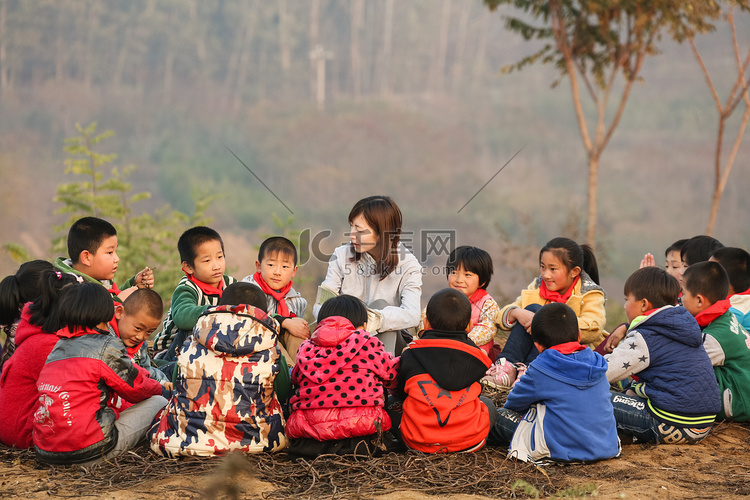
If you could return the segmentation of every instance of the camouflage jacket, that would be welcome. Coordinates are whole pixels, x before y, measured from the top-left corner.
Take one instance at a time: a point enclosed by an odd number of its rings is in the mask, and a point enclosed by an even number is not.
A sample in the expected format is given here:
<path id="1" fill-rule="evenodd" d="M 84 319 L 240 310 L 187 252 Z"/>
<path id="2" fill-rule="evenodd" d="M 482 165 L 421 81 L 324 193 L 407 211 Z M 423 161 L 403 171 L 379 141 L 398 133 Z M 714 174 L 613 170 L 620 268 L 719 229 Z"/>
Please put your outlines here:
<path id="1" fill-rule="evenodd" d="M 166 456 L 193 455 L 205 456 L 220 455 L 236 449 L 248 453 L 282 450 L 288 444 L 284 432 L 284 421 L 281 408 L 273 388 L 274 381 L 278 373 L 280 352 L 277 346 L 278 323 L 261 310 L 247 305 L 211 307 L 199 318 L 191 338 L 177 358 L 178 372 L 174 384 L 174 394 L 166 407 L 156 418 L 156 424 L 148 431 L 152 450 Z"/>

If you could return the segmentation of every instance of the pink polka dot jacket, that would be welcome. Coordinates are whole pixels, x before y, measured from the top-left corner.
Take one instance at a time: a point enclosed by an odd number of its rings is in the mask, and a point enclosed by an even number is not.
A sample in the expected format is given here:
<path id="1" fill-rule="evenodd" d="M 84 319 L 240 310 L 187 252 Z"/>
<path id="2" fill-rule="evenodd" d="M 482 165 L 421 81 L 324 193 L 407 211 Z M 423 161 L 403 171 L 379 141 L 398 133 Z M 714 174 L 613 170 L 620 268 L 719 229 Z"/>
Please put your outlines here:
<path id="1" fill-rule="evenodd" d="M 377 432 L 378 426 L 384 431 L 390 429 L 391 422 L 384 408 L 384 382 L 387 388 L 395 383 L 399 359 L 386 351 L 381 341 L 363 330 L 356 330 L 350 321 L 342 317 L 327 317 L 320 322 L 311 337 L 300 346 L 291 376 L 293 384 L 299 388 L 291 399 L 292 413 L 285 428 L 289 438 L 312 438 L 321 441 L 334 440 L 369 435 Z"/>

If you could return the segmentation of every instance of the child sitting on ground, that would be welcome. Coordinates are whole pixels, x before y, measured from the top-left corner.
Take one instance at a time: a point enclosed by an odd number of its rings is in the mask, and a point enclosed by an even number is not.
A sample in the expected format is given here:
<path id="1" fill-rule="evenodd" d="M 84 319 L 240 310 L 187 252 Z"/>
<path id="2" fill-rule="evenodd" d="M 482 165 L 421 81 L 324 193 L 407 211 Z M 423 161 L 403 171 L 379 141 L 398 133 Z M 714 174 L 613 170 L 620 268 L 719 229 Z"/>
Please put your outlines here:
<path id="1" fill-rule="evenodd" d="M 163 301 L 156 291 L 148 289 L 139 289 L 130 294 L 122 304 L 116 303 L 114 319 L 110 322 L 110 326 L 115 336 L 121 339 L 130 357 L 134 363 L 148 371 L 151 377 L 161 382 L 170 380 L 164 373 L 152 364 L 149 356 L 147 340 L 161 323 L 163 312 Z"/>
<path id="2" fill-rule="evenodd" d="M 740 323 L 745 329 L 750 331 L 750 254 L 743 249 L 734 247 L 725 247 L 715 251 L 709 259 L 709 261 L 719 262 L 726 271 L 729 279 L 729 287 L 728 296 L 731 306 L 729 310 L 735 315 Z"/>
<path id="3" fill-rule="evenodd" d="M 185 276 L 181 279 L 172 295 L 170 309 L 164 321 L 162 331 L 158 333 L 154 341 L 154 351 L 160 351 L 156 357 L 164 362 L 174 361 L 185 340 L 192 332 L 200 315 L 210 307 L 217 305 L 225 287 L 236 281 L 233 277 L 225 275 L 225 259 L 223 242 L 218 232 L 205 226 L 197 226 L 185 231 L 180 237 L 177 245 Z"/>
<path id="4" fill-rule="evenodd" d="M 324 453 L 366 453 L 369 442 L 380 431 L 385 432 L 391 428 L 391 421 L 384 408 L 384 385 L 391 385 L 396 380 L 398 359 L 387 351 L 380 340 L 366 331 L 367 309 L 362 301 L 350 295 L 339 295 L 324 302 L 319 311 L 317 327 L 311 337 L 300 346 L 297 356 L 297 362 L 292 371 L 292 383 L 300 388 L 291 400 L 292 412 L 286 427 L 287 436 L 291 439 L 290 452 L 305 455 L 316 455 Z M 358 449 L 358 444 L 363 441 L 365 449 Z"/>
<path id="5" fill-rule="evenodd" d="M 38 404 L 37 380 L 49 354 L 59 339 L 55 333 L 61 328 L 57 312 L 57 302 L 58 296 L 63 287 L 78 283 L 79 277 L 55 270 L 48 262 L 46 268 L 34 285 L 36 296 L 33 302 L 23 305 L 16 331 L 16 348 L 14 353 L 3 366 L 0 386 L 0 442 L 9 446 L 26 449 L 32 446 L 32 428 L 33 416 Z"/>
<path id="6" fill-rule="evenodd" d="M 218 306 L 209 308 L 199 317 L 192 337 L 177 359 L 178 372 L 174 387 L 174 394 L 166 407 L 155 419 L 149 433 L 152 450 L 169 457 L 184 455 L 212 456 L 225 454 L 233 450 L 251 453 L 277 451 L 283 449 L 287 444 L 281 407 L 274 392 L 274 381 L 279 372 L 280 353 L 277 344 L 278 323 L 265 312 L 266 296 L 256 285 L 242 282 L 226 286 Z"/>
<path id="7" fill-rule="evenodd" d="M 289 239 L 282 237 L 272 237 L 267 239 L 261 244 L 256 263 L 256 273 L 245 277 L 242 281 L 253 283 L 260 287 L 268 298 L 267 312 L 275 317 L 281 326 L 279 339 L 288 356 L 287 362 L 290 366 L 295 363 L 297 351 L 301 343 L 310 337 L 309 325 L 304 318 L 307 302 L 292 286 L 292 279 L 297 271 L 297 251 L 294 245 Z"/>
<path id="8" fill-rule="evenodd" d="M 154 276 L 152 270 L 147 267 L 125 282 L 120 288 L 113 282 L 120 258 L 116 254 L 118 244 L 117 233 L 113 225 L 102 219 L 95 217 L 84 217 L 79 219 L 70 227 L 67 239 L 69 258 L 65 259 L 61 257 L 57 258 L 54 265 L 59 270 L 80 276 L 86 281 L 101 284 L 119 301 L 123 300 L 137 288 L 154 288 Z"/>
<path id="9" fill-rule="evenodd" d="M 490 432 L 490 444 L 510 445 L 509 455 L 524 461 L 536 462 L 546 459 L 565 461 L 593 461 L 619 456 L 620 444 L 610 396 L 609 383 L 606 376 L 607 364 L 602 356 L 581 344 L 576 315 L 569 306 L 559 303 L 550 303 L 541 308 L 532 319 L 531 335 L 540 354 L 529 366 L 527 371 L 509 393 L 504 407 L 499 410 L 497 421 Z"/>
<path id="10" fill-rule="evenodd" d="M 436 453 L 466 451 L 477 451 L 483 447 L 497 414 L 494 404 L 487 398 L 480 397 L 481 387 L 479 382 L 491 364 L 489 357 L 468 338 L 467 332 L 471 332 L 471 304 L 467 296 L 457 290 L 446 288 L 433 295 L 427 305 L 425 325 L 426 330 L 421 338 L 414 340 L 402 355 L 395 397 L 403 401 L 399 426 L 394 420 L 394 428 L 399 427 L 402 441 L 410 448 L 427 453 Z M 390 416 L 397 421 L 399 416 L 394 412 Z"/>
<path id="11" fill-rule="evenodd" d="M 633 272 L 624 285 L 626 317 L 630 324 L 625 338 L 613 352 L 605 356 L 608 363 L 607 378 L 613 384 L 634 375 L 638 375 L 638 381 L 625 394 L 613 393 L 612 401 L 619 432 L 632 436 L 634 442 L 648 442 L 676 444 L 695 444 L 707 436 L 721 407 L 717 382 L 707 353 L 703 345 L 703 335 L 696 321 L 684 307 L 675 306 L 680 290 L 679 282 L 664 270 L 656 267 L 646 267 Z"/>
<path id="12" fill-rule="evenodd" d="M 64 287 L 58 300 L 59 320 L 63 328 L 56 334 L 61 337 L 48 357 L 38 379 L 38 406 L 33 418 L 34 445 L 38 459 L 51 464 L 74 464 L 91 465 L 121 454 L 136 445 L 145 434 L 154 416 L 168 402 L 162 396 L 162 384 L 148 376 L 148 372 L 133 364 L 122 343 L 110 335 L 107 326 L 114 313 L 113 301 L 107 290 L 98 284 L 84 283 Z M 134 404 L 119 414 L 107 404 L 113 393 Z"/>
<path id="13" fill-rule="evenodd" d="M 725 298 L 730 287 L 727 273 L 718 262 L 701 262 L 692 265 L 685 271 L 683 279 L 683 305 L 695 318 L 704 333 L 704 346 L 713 365 L 721 396 L 721 410 L 718 415 L 718 419 L 728 419 L 741 422 L 750 419 L 750 336 L 730 310 L 730 300 Z"/>
<path id="14" fill-rule="evenodd" d="M 501 309 L 499 322 L 501 330 L 511 330 L 508 339 L 503 349 L 483 380 L 488 385 L 495 387 L 511 387 L 524 373 L 527 365 L 539 354 L 529 333 L 534 314 L 544 305 L 551 302 L 565 303 L 573 309 L 577 316 L 582 343 L 594 349 L 604 340 L 604 326 L 606 321 L 605 304 L 606 297 L 603 289 L 598 285 L 599 277 L 597 261 L 592 249 L 587 245 L 580 245 L 567 238 L 559 237 L 551 240 L 540 250 L 539 257 L 540 274 L 514 302 Z"/>
<path id="15" fill-rule="evenodd" d="M 462 292 L 469 298 L 472 308 L 471 319 L 473 326 L 468 336 L 475 344 L 486 352 L 492 361 L 496 358 L 500 348 L 493 352 L 494 338 L 498 328 L 495 319 L 499 314 L 499 306 L 486 290 L 493 273 L 493 264 L 490 255 L 485 251 L 476 247 L 466 246 L 461 246 L 454 249 L 450 254 L 445 268 L 448 279 L 448 287 Z M 425 311 L 423 311 L 419 329 L 420 334 L 424 329 Z"/>

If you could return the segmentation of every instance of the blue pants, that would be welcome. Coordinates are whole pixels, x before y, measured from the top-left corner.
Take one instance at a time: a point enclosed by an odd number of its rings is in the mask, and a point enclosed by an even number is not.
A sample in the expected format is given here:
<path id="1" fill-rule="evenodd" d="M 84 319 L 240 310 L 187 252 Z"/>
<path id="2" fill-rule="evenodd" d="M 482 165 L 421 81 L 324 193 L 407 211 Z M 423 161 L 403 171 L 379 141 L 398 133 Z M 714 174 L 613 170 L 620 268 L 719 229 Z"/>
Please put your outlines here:
<path id="1" fill-rule="evenodd" d="M 519 322 L 513 325 L 507 341 L 502 351 L 497 358 L 503 358 L 512 363 L 523 363 L 527 365 L 540 354 L 535 346 L 531 336 Z M 531 304 L 524 309 L 535 313 L 543 307 L 538 304 Z"/>
<path id="2" fill-rule="evenodd" d="M 494 446 L 506 446 L 510 444 L 516 429 L 520 421 L 524 414 L 519 412 L 502 407 L 496 409 L 497 417 L 489 432 L 487 443 Z"/>

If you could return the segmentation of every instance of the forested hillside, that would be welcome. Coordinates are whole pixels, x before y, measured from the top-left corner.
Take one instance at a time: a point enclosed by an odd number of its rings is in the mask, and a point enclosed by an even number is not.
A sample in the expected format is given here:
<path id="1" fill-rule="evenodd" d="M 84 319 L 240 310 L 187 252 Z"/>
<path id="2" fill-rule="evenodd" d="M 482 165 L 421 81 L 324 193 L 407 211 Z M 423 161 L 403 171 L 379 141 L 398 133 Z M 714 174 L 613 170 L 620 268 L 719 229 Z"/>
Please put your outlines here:
<path id="1" fill-rule="evenodd" d="M 52 200 L 59 184 L 71 181 L 64 168 L 63 138 L 77 135 L 75 125 L 97 122 L 99 130 L 112 130 L 115 135 L 98 145 L 100 153 L 118 153 L 117 166 L 137 165 L 130 178 L 135 190 L 152 193 L 138 210 L 153 211 L 166 205 L 190 214 L 197 197 L 220 193 L 207 212 L 226 239 L 229 269 L 239 278 L 254 271 L 255 249 L 265 235 L 281 231 L 273 216 L 288 224 L 287 230 L 332 231 L 296 276 L 310 300 L 327 267 L 318 257 L 344 240 L 349 209 L 358 198 L 377 193 L 389 194 L 400 204 L 415 253 L 423 252 L 422 231 L 456 231 L 455 244 L 472 244 L 489 250 L 497 268 L 490 290 L 500 301 L 511 299 L 533 277 L 539 245 L 560 234 L 583 240 L 585 224 L 586 164 L 566 79 L 552 89 L 558 76 L 554 68 L 538 65 L 501 77 L 499 70 L 533 52 L 536 46 L 505 30 L 503 9 L 491 13 L 481 2 L 465 0 L 277 0 L 271 1 L 127 0 L 0 0 L 0 244 L 19 243 L 35 257 L 49 258 L 54 225 L 65 220 Z M 601 161 L 598 250 L 604 285 L 614 306 L 621 302 L 622 283 L 648 250 L 660 259 L 664 248 L 677 239 L 705 232 L 710 205 L 717 120 L 713 99 L 689 47 L 662 39 L 662 53 L 647 60 L 618 130 Z M 721 204 L 715 236 L 728 245 L 748 247 L 750 145 L 744 141 Z M 735 57 L 727 27 L 719 23 L 717 32 L 696 39 L 711 69 L 730 80 Z M 445 255 L 425 255 L 425 295 L 444 285 L 444 277 L 433 276 L 432 267 L 444 265 Z M 740 42 L 750 47 L 750 19 L 745 15 L 737 20 Z M 0 275 L 12 273 L 17 265 L 7 254 L 0 255 Z M 482 187 L 519 150 L 506 169 Z"/>

